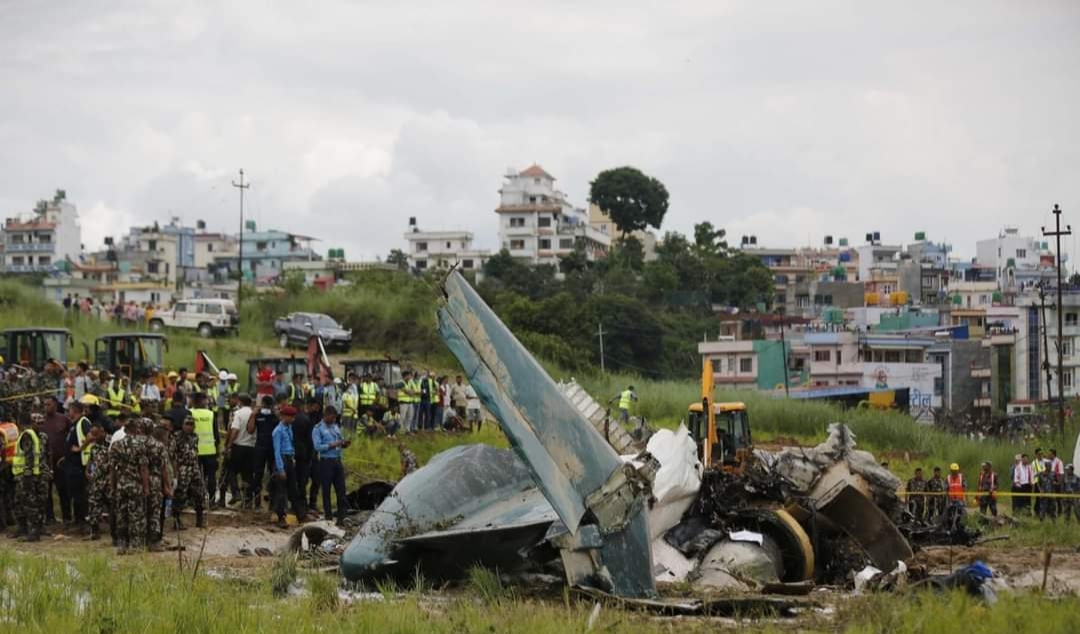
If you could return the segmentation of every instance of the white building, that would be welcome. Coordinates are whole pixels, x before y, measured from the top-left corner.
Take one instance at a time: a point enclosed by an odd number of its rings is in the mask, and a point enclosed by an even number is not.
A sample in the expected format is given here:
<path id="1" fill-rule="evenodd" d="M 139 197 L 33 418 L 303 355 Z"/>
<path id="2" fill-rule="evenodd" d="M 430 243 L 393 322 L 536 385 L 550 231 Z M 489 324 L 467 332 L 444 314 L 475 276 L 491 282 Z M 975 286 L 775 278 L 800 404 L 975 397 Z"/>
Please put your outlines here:
<path id="1" fill-rule="evenodd" d="M 57 190 L 51 201 L 39 201 L 31 215 L 21 218 L 6 218 L 3 231 L 3 270 L 8 273 L 39 273 L 54 270 L 62 263 L 68 260 L 77 262 L 82 251 L 81 229 L 76 206 L 67 202 L 65 190 Z"/>
<path id="2" fill-rule="evenodd" d="M 1036 272 L 1046 269 L 1053 270 L 1053 260 L 1047 244 L 1029 236 L 1021 236 L 1017 227 L 1005 227 L 996 238 L 976 241 L 976 259 L 979 264 L 993 268 L 996 274 L 996 280 L 1003 289 L 1016 282 L 1016 273 L 1020 271 L 1020 277 L 1027 278 Z"/>
<path id="3" fill-rule="evenodd" d="M 525 260 L 531 264 L 559 265 L 559 258 L 573 252 L 577 244 L 581 244 L 590 259 L 605 257 L 612 242 L 611 236 L 592 226 L 589 216 L 584 209 L 572 207 L 564 193 L 554 187 L 555 178 L 538 165 L 534 165 L 520 172 L 509 170 L 500 191 L 500 206 L 495 210 L 499 217 L 499 236 L 501 248 L 508 250 L 511 256 Z"/>
<path id="4" fill-rule="evenodd" d="M 618 229 L 606 212 L 594 203 L 589 202 L 589 218 L 591 226 L 602 233 L 611 236 L 614 241 L 620 237 Z M 657 260 L 656 248 L 657 244 L 656 234 L 647 230 L 631 231 L 629 235 L 637 239 L 642 245 L 645 261 L 649 262 Z"/>
<path id="5" fill-rule="evenodd" d="M 872 242 L 855 248 L 858 255 L 859 281 L 867 282 L 882 277 L 896 277 L 896 271 L 898 263 L 898 255 L 902 250 L 901 245 L 883 245 L 877 242 Z"/>
<path id="6" fill-rule="evenodd" d="M 406 252 L 410 268 L 422 271 L 433 269 L 447 269 L 455 265 L 463 271 L 479 271 L 490 256 L 490 251 L 476 249 L 473 245 L 474 236 L 471 232 L 462 230 L 440 231 L 421 231 L 414 227 L 412 231 L 404 234 L 408 246 Z"/>

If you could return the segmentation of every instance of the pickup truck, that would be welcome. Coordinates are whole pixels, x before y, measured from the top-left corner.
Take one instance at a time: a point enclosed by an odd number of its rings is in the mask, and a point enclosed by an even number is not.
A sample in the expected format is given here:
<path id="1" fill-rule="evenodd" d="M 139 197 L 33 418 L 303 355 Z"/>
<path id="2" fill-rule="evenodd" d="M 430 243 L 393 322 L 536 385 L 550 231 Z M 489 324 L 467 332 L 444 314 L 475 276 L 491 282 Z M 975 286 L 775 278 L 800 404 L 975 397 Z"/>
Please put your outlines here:
<path id="1" fill-rule="evenodd" d="M 238 330 L 239 318 L 234 302 L 226 299 L 192 299 L 178 301 L 172 308 L 160 309 L 155 311 L 149 322 L 150 329 L 156 332 L 166 328 L 195 330 L 202 337 L 207 338 L 217 334 L 233 334 Z"/>
<path id="2" fill-rule="evenodd" d="M 328 315 L 315 313 L 298 312 L 289 314 L 276 320 L 274 326 L 275 334 L 279 340 L 280 347 L 286 348 L 291 345 L 306 346 L 310 337 L 318 334 L 323 340 L 323 344 L 327 350 L 334 349 L 344 352 L 348 352 L 351 346 L 352 338 L 352 331 L 345 328 Z"/>

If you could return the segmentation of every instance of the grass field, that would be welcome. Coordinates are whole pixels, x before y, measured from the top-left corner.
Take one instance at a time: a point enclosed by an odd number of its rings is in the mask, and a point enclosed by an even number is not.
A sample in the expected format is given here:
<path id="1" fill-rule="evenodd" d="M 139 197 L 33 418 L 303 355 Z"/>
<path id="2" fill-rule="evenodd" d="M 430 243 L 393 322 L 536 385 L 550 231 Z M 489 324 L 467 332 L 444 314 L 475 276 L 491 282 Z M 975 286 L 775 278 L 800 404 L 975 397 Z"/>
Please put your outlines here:
<path id="1" fill-rule="evenodd" d="M 190 566 L 181 572 L 175 563 L 148 566 L 139 558 L 118 559 L 90 555 L 68 560 L 27 556 L 0 550 L 0 631 L 31 633 L 61 632 L 171 634 L 182 632 L 234 634 L 252 632 L 333 633 L 360 632 L 403 633 L 526 632 L 560 634 L 571 632 L 711 632 L 726 624 L 733 628 L 741 621 L 702 619 L 663 619 L 632 611 L 603 607 L 589 629 L 593 603 L 568 597 L 546 600 L 526 599 L 488 579 L 475 579 L 460 590 L 448 593 L 394 592 L 352 605 L 339 600 L 337 584 L 302 572 L 308 591 L 305 596 L 274 598 L 269 581 L 192 575 Z M 742 621 L 742 625 L 763 633 L 793 631 L 907 634 L 957 632 L 1011 634 L 1033 628 L 1041 634 L 1076 632 L 1076 600 L 1057 600 L 1036 596 L 1003 596 L 997 605 L 988 607 L 963 595 L 889 594 L 847 599 L 831 595 L 818 600 L 836 605 L 834 614 L 811 612 L 797 620 Z"/>

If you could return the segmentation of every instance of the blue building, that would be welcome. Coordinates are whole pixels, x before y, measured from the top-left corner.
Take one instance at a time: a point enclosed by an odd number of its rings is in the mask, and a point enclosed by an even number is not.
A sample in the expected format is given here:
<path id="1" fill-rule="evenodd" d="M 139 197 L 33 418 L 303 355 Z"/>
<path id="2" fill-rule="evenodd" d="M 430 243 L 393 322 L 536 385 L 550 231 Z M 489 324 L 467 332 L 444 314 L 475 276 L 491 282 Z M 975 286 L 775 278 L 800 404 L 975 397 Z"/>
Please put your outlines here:
<path id="1" fill-rule="evenodd" d="M 258 231 L 254 221 L 247 221 L 241 243 L 244 280 L 258 285 L 276 283 L 282 274 L 284 262 L 321 260 L 323 258 L 311 248 L 311 244 L 316 238 L 275 230 Z"/>

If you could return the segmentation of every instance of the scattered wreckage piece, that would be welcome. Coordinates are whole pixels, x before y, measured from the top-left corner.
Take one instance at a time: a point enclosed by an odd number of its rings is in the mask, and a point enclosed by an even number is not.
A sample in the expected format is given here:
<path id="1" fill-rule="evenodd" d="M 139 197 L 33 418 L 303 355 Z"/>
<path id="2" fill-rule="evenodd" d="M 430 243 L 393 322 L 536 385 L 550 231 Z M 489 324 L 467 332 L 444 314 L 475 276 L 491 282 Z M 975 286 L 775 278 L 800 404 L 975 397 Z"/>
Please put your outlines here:
<path id="1" fill-rule="evenodd" d="M 575 407 L 546 372 L 458 272 L 450 272 L 443 284 L 445 299 L 438 315 L 440 334 L 462 366 L 485 407 L 496 417 L 512 446 L 530 470 L 534 481 L 556 512 L 569 537 L 559 538 L 570 582 L 596 583 L 601 588 L 625 597 L 654 597 L 656 593 L 653 577 L 644 490 L 632 467 L 626 467 L 612 448 Z"/>
<path id="2" fill-rule="evenodd" d="M 557 516 L 551 506 L 536 487 L 529 471 L 514 452 L 485 445 L 466 445 L 452 448 L 437 455 L 422 468 L 406 476 L 379 506 L 350 543 L 341 559 L 342 574 L 350 581 L 366 581 L 386 577 L 406 580 L 414 574 L 416 565 L 422 562 L 425 575 L 451 578 L 463 575 L 472 565 L 484 565 L 508 571 L 516 570 L 528 562 L 522 551 L 540 543 Z"/>
<path id="3" fill-rule="evenodd" d="M 702 599 L 633 599 L 615 596 L 587 587 L 573 587 L 575 592 L 588 598 L 617 606 L 624 609 L 632 609 L 649 612 L 661 616 L 677 617 L 682 616 L 703 616 L 736 618 L 797 617 L 802 610 L 821 606 L 811 600 L 782 598 L 762 596 L 739 596 Z"/>

